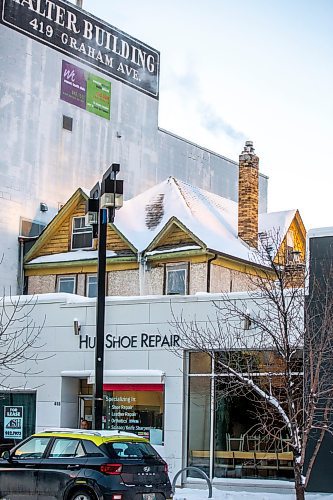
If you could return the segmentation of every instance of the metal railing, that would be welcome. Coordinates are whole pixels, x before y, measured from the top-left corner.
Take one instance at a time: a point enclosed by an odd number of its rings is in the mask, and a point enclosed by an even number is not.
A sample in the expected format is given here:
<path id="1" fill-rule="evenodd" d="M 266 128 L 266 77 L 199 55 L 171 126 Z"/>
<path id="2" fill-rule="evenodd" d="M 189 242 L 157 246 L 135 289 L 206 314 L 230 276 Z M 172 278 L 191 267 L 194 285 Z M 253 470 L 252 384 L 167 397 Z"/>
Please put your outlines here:
<path id="1" fill-rule="evenodd" d="M 210 480 L 206 473 L 197 467 L 195 467 L 190 466 L 182 469 L 177 472 L 173 479 L 172 484 L 172 492 L 175 493 L 175 490 L 176 482 L 179 476 L 184 472 L 188 470 L 192 470 L 196 472 L 200 475 L 206 480 L 208 487 L 209 491 L 208 498 L 212 498 L 212 485 Z"/>

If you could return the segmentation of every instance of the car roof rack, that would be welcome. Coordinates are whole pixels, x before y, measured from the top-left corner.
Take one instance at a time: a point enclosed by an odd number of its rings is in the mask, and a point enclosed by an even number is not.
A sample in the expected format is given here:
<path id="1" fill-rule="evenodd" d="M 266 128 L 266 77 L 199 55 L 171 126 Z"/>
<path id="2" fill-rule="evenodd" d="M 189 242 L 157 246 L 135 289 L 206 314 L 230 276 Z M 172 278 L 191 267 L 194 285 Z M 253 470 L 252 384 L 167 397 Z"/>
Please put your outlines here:
<path id="1" fill-rule="evenodd" d="M 131 437 L 142 438 L 136 434 L 118 430 L 88 430 L 84 429 L 66 428 L 57 428 L 53 427 L 51 428 L 46 428 L 41 432 L 45 433 L 49 432 L 66 433 L 73 433 L 77 434 L 90 435 L 104 437 L 111 437 L 118 436 Z"/>

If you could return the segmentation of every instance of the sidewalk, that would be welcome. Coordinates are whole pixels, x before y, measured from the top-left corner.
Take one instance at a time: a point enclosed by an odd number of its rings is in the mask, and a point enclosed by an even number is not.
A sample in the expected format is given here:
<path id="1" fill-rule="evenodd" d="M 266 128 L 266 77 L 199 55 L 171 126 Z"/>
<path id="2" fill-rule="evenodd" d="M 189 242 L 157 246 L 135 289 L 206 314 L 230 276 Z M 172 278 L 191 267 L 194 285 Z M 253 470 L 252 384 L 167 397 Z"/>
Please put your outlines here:
<path id="1" fill-rule="evenodd" d="M 235 491 L 224 491 L 213 488 L 213 496 L 212 500 L 295 500 L 295 493 L 285 493 L 285 494 L 269 492 L 265 493 L 261 492 Z M 208 489 L 201 489 L 177 488 L 174 500 L 204 500 L 208 498 Z M 306 493 L 306 500 L 333 500 L 333 493 L 328 494 L 322 493 Z"/>

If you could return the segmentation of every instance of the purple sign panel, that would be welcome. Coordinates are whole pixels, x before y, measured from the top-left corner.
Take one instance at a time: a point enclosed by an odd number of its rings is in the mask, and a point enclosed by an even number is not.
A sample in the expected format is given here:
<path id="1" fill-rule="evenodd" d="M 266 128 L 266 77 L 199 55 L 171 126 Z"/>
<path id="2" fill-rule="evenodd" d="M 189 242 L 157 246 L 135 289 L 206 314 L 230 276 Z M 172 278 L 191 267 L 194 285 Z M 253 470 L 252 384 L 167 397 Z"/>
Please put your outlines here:
<path id="1" fill-rule="evenodd" d="M 68 62 L 62 60 L 61 94 L 61 99 L 69 103 L 82 108 L 86 110 L 86 80 L 84 70 L 75 66 Z"/>

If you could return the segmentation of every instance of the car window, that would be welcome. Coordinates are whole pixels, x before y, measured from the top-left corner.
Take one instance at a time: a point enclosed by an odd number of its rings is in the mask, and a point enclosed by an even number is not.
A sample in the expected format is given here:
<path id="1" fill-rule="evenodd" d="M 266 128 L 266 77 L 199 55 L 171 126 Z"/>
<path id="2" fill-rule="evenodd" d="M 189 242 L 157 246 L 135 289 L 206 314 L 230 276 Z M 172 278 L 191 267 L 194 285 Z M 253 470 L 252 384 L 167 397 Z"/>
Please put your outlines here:
<path id="1" fill-rule="evenodd" d="M 13 454 L 13 458 L 21 460 L 35 458 L 41 458 L 50 440 L 50 437 L 33 437 L 28 441 L 23 444 L 16 449 Z"/>
<path id="2" fill-rule="evenodd" d="M 158 457 L 158 455 L 154 449 L 149 443 L 139 442 L 110 442 L 105 444 L 111 458 L 139 458 L 154 457 Z"/>
<path id="3" fill-rule="evenodd" d="M 57 438 L 54 442 L 51 449 L 48 458 L 64 458 L 77 457 L 81 457 L 85 456 L 85 452 L 79 439 L 73 439 Z"/>
<path id="4" fill-rule="evenodd" d="M 104 456 L 102 452 L 100 450 L 92 441 L 88 440 L 83 440 L 83 442 L 82 443 L 86 453 L 89 456 L 93 456 L 97 457 L 100 456 Z"/>

